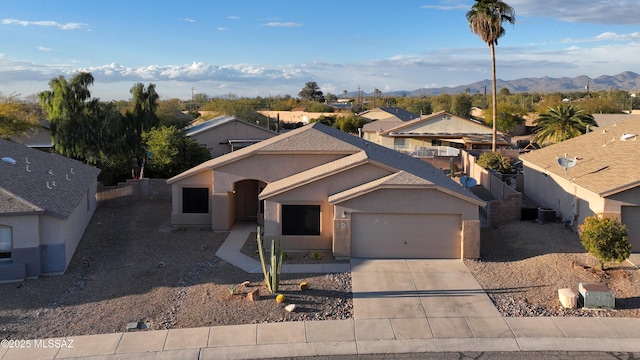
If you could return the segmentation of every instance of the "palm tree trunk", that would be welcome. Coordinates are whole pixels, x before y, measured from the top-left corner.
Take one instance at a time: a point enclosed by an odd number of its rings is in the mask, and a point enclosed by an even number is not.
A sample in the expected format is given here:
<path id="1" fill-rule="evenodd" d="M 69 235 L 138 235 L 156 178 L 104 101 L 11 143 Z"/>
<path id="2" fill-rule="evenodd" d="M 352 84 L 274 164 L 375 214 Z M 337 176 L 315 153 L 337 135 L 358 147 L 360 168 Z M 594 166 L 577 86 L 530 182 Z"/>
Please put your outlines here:
<path id="1" fill-rule="evenodd" d="M 496 152 L 497 120 L 497 94 L 496 75 L 495 52 L 495 47 L 493 43 L 490 43 L 491 54 L 492 66 L 492 105 L 493 109 L 492 116 L 492 152 Z"/>

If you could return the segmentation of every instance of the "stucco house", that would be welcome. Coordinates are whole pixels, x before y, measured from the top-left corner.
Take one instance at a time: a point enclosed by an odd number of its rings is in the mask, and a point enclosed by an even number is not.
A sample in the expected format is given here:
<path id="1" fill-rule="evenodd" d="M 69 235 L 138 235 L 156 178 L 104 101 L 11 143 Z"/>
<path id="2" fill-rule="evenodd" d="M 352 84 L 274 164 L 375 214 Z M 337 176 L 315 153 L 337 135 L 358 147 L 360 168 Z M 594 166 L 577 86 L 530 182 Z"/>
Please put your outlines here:
<path id="1" fill-rule="evenodd" d="M 455 148 L 476 149 L 491 148 L 492 140 L 492 128 L 478 121 L 463 118 L 444 111 L 440 111 L 429 115 L 419 117 L 412 120 L 404 121 L 397 118 L 381 119 L 363 125 L 363 134 L 365 139 L 379 144 L 383 146 L 405 152 L 414 152 L 418 148 L 426 148 L 434 146 L 446 146 Z M 508 135 L 497 131 L 497 147 L 504 147 L 510 146 Z"/>
<path id="2" fill-rule="evenodd" d="M 210 160 L 166 181 L 172 186 L 172 224 L 179 226 L 204 226 L 226 232 L 237 220 L 250 220 L 262 225 L 267 239 L 279 239 L 286 250 L 330 250 L 338 258 L 361 257 L 414 258 L 475 258 L 479 257 L 480 235 L 479 207 L 485 203 L 435 168 L 422 161 L 321 124 L 314 123 Z"/>
<path id="3" fill-rule="evenodd" d="M 60 274 L 65 271 L 86 228 L 96 208 L 96 197 L 98 169 L 69 158 L 29 148 L 0 138 L 0 281 L 14 281 L 46 275 Z"/>
<path id="4" fill-rule="evenodd" d="M 186 129 L 186 135 L 209 149 L 212 157 L 216 157 L 239 149 L 277 135 L 277 133 L 270 130 L 237 118 L 233 116 L 224 115 L 204 122 Z"/>
<path id="5" fill-rule="evenodd" d="M 404 109 L 395 107 L 380 107 L 364 111 L 358 114 L 358 116 L 371 120 L 376 120 L 391 119 L 403 122 L 412 120 L 416 119 L 421 116 Z"/>
<path id="6" fill-rule="evenodd" d="M 559 218 L 574 225 L 582 224 L 586 217 L 596 214 L 617 218 L 627 226 L 632 252 L 640 252 L 640 168 L 637 163 L 640 156 L 640 121 L 630 120 L 607 127 L 599 127 L 592 132 L 519 156 L 523 163 L 524 177 L 524 194 L 540 206 L 554 210 Z M 576 161 L 574 167 L 562 167 L 563 157 Z"/>

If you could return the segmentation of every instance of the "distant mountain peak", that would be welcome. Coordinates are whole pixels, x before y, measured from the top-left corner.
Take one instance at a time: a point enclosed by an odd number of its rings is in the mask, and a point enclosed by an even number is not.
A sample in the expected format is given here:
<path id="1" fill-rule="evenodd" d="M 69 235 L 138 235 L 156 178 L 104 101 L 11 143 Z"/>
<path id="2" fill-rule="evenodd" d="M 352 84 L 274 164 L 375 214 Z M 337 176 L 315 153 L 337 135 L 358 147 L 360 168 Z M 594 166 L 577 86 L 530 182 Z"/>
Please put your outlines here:
<path id="1" fill-rule="evenodd" d="M 497 79 L 497 89 L 507 88 L 511 93 L 532 92 L 542 93 L 583 91 L 588 85 L 590 91 L 595 91 L 615 89 L 629 91 L 640 90 L 640 75 L 631 71 L 625 71 L 614 76 L 604 75 L 595 78 L 591 78 L 585 75 L 576 76 L 572 78 L 568 77 L 554 78 L 546 76 L 537 78 L 522 78 L 508 81 Z M 490 93 L 491 80 L 486 79 L 474 83 L 452 87 L 429 88 L 425 88 L 409 91 L 396 91 L 384 93 L 383 95 L 405 96 L 413 96 L 436 95 L 444 93 L 451 94 L 463 93 L 468 89 L 473 93 L 484 93 L 485 90 Z"/>

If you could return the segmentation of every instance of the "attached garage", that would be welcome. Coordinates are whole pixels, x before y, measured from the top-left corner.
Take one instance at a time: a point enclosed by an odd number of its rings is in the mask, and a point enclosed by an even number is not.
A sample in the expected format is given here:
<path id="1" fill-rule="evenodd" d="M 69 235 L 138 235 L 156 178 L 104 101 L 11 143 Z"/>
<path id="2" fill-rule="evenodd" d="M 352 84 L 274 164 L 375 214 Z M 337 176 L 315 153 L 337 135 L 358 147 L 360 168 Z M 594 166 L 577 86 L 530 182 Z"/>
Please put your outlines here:
<path id="1" fill-rule="evenodd" d="M 631 252 L 636 253 L 640 252 L 640 206 L 621 206 L 621 220 L 624 225 L 626 225 L 628 234 L 628 240 L 631 245 Z"/>
<path id="2" fill-rule="evenodd" d="M 419 214 L 397 213 L 353 213 L 352 218 L 352 257 L 404 258 L 461 258 L 461 240 L 462 222 L 461 215 L 447 214 Z"/>

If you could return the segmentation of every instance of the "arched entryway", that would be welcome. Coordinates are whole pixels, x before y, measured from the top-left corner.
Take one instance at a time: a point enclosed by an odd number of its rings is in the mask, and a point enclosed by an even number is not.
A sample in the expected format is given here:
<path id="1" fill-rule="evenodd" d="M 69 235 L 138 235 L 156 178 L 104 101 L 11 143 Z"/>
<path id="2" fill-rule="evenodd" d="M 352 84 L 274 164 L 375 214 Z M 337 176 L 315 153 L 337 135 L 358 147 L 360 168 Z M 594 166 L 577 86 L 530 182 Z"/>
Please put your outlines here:
<path id="1" fill-rule="evenodd" d="M 233 198 L 234 196 L 233 203 L 234 209 L 233 213 L 236 221 L 240 220 L 245 221 L 254 221 L 259 224 L 262 225 L 264 221 L 263 211 L 264 211 L 257 197 L 267 184 L 259 180 L 250 179 L 234 182 Z"/>

